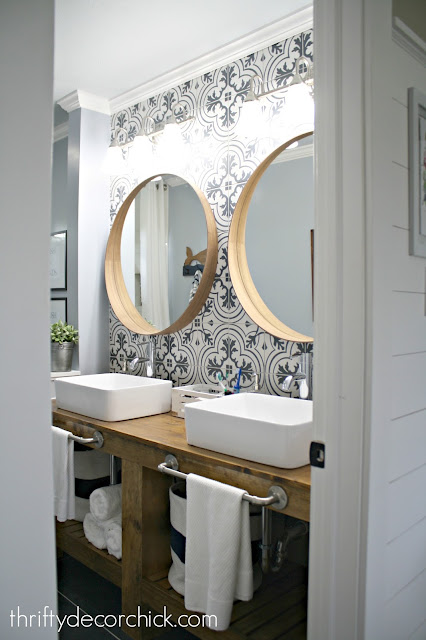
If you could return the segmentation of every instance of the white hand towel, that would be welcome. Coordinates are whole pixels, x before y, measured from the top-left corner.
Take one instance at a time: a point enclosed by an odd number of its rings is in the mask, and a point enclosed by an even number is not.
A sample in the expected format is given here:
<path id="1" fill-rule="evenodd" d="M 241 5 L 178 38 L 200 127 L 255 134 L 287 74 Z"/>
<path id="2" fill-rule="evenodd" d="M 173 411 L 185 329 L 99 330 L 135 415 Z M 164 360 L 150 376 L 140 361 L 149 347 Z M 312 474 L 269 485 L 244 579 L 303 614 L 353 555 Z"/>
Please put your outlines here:
<path id="1" fill-rule="evenodd" d="M 89 497 L 90 506 L 90 510 L 94 517 L 99 521 L 104 521 L 118 516 L 121 512 L 122 487 L 120 483 L 116 485 L 112 485 L 94 490 Z"/>
<path id="2" fill-rule="evenodd" d="M 52 426 L 53 473 L 54 495 L 54 512 L 58 520 L 62 522 L 75 517 L 74 484 L 74 463 L 73 459 L 74 451 L 74 444 L 67 431 Z"/>
<path id="3" fill-rule="evenodd" d="M 114 556 L 118 559 L 122 559 L 122 530 L 121 517 L 119 518 L 114 518 L 110 520 L 106 521 L 104 528 L 106 540 L 106 544 L 108 553 Z"/>
<path id="4" fill-rule="evenodd" d="M 85 536 L 89 542 L 99 549 L 106 549 L 107 546 L 106 543 L 105 531 L 103 527 L 99 522 L 97 522 L 93 515 L 90 512 L 85 515 L 83 522 L 83 528 Z"/>
<path id="5" fill-rule="evenodd" d="M 192 474 L 188 474 L 187 482 L 186 556 L 185 561 L 185 607 L 190 610 L 216 616 L 216 624 L 211 620 L 210 628 L 220 631 L 229 627 L 234 599 L 249 600 L 253 597 L 253 574 L 251 550 L 249 503 L 241 499 L 246 491 Z"/>

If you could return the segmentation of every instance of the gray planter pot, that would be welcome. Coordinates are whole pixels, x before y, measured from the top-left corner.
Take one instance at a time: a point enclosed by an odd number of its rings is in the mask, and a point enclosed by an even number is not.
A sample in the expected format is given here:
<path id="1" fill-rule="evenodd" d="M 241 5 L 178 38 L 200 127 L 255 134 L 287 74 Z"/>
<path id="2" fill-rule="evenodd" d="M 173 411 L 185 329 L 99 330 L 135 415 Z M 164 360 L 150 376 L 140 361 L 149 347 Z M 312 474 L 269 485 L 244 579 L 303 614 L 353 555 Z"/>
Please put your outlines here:
<path id="1" fill-rule="evenodd" d="M 74 344 L 73 342 L 66 342 L 62 344 L 51 342 L 51 371 L 60 372 L 64 372 L 71 371 L 73 354 Z"/>

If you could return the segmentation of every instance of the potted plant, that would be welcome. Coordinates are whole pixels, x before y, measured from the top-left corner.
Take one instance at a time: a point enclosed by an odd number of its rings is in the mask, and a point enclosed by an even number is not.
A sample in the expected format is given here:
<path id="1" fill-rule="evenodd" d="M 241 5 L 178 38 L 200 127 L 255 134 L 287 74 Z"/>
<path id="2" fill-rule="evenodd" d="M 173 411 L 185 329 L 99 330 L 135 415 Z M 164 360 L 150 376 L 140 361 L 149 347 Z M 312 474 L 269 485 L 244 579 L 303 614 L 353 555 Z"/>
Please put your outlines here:
<path id="1" fill-rule="evenodd" d="M 73 352 L 74 346 L 78 341 L 78 331 L 71 325 L 60 321 L 51 325 L 51 371 L 56 371 L 65 372 L 71 370 Z"/>

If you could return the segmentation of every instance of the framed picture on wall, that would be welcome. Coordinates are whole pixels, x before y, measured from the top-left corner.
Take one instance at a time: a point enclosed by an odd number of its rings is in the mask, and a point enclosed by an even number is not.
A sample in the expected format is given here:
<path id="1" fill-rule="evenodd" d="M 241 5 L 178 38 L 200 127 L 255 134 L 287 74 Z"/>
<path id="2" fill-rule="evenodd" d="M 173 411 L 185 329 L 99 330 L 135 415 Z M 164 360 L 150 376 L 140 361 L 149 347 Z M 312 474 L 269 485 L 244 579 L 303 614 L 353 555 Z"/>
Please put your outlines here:
<path id="1" fill-rule="evenodd" d="M 50 310 L 50 324 L 53 324 L 61 320 L 66 323 L 67 321 L 67 298 L 57 298 L 51 299 Z"/>
<path id="2" fill-rule="evenodd" d="M 62 231 L 51 234 L 50 245 L 50 260 L 49 264 L 50 274 L 50 288 L 54 290 L 66 290 L 67 283 L 66 283 L 67 251 L 67 231 Z"/>
<path id="3" fill-rule="evenodd" d="M 408 133 L 409 155 L 409 254 L 426 258 L 426 95 L 411 87 L 408 91 L 408 116 L 409 120 Z"/>

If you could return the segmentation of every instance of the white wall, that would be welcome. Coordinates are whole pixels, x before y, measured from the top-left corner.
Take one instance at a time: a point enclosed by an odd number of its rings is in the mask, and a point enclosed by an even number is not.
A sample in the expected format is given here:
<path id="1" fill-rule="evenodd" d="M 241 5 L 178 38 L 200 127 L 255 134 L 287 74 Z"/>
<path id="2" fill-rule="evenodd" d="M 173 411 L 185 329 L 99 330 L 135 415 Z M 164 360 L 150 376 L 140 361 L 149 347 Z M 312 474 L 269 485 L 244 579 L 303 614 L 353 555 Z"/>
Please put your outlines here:
<path id="1" fill-rule="evenodd" d="M 53 639 L 57 637 L 56 628 L 23 627 L 23 618 L 19 629 L 10 629 L 10 612 L 20 606 L 21 613 L 36 614 L 46 606 L 56 611 L 55 549 L 54 536 L 50 418 L 49 293 L 48 264 L 50 225 L 53 77 L 53 0 L 0 2 L 0 59 L 7 62 L 0 67 L 2 94 L 0 106 L 1 166 L 0 177 L 2 230 L 0 236 L 0 327 L 2 362 L 0 393 L 0 419 L 1 437 L 0 484 L 2 491 L 0 598 L 0 637 L 5 638 Z"/>
<path id="2" fill-rule="evenodd" d="M 68 229 L 67 228 L 67 166 L 68 138 L 66 137 L 54 143 L 53 148 L 52 177 L 52 204 L 51 227 L 52 233 Z"/>
<path id="3" fill-rule="evenodd" d="M 101 168 L 110 140 L 110 116 L 87 109 L 77 108 L 69 113 L 68 150 L 68 218 L 70 259 L 68 274 L 73 295 L 78 296 L 78 300 L 74 300 L 73 308 L 78 308 L 78 321 L 71 317 L 70 322 L 77 325 L 79 332 L 78 363 L 73 359 L 73 367 L 78 369 L 84 374 L 107 372 L 109 368 L 108 342 L 109 334 L 108 316 L 109 310 L 104 274 L 105 251 L 109 232 L 108 218 L 104 215 L 108 208 L 109 185 L 108 177 L 102 173 Z"/>
<path id="4" fill-rule="evenodd" d="M 408 189 L 407 90 L 411 85 L 426 91 L 426 69 L 391 40 L 391 7 L 389 2 L 380 2 L 367 10 L 368 40 L 367 59 L 372 61 L 371 82 L 371 118 L 367 134 L 370 168 L 370 174 L 368 283 L 370 311 L 371 385 L 370 410 L 371 430 L 370 441 L 368 535 L 366 577 L 366 638 L 395 640 L 426 638 L 426 504 L 425 497 L 426 475 L 426 331 L 425 300 L 426 260 L 408 255 Z"/>

